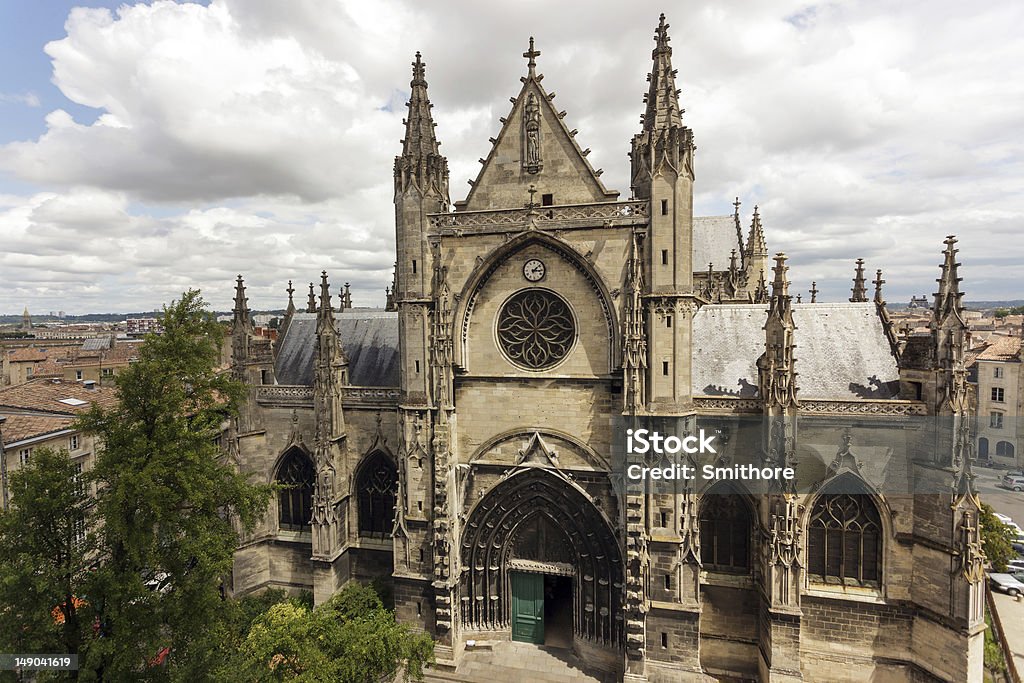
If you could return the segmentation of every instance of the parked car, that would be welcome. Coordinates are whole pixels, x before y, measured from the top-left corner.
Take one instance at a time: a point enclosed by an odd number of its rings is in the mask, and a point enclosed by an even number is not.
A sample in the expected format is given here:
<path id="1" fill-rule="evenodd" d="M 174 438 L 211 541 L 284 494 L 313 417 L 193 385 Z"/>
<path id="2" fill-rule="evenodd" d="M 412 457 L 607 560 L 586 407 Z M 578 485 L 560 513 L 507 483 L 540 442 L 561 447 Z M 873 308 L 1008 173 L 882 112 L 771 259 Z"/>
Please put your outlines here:
<path id="1" fill-rule="evenodd" d="M 1022 582 L 1010 574 L 1002 573 L 989 574 L 990 584 L 992 589 L 1005 593 L 1013 597 L 1024 594 L 1024 582 Z"/>
<path id="2" fill-rule="evenodd" d="M 1024 476 L 1019 476 L 1007 474 L 1002 479 L 998 485 L 1003 488 L 1019 492 L 1024 491 Z"/>
<path id="3" fill-rule="evenodd" d="M 1008 567 L 1007 571 L 1010 573 L 1020 572 L 1024 572 L 1024 559 L 1016 559 L 1008 562 Z"/>

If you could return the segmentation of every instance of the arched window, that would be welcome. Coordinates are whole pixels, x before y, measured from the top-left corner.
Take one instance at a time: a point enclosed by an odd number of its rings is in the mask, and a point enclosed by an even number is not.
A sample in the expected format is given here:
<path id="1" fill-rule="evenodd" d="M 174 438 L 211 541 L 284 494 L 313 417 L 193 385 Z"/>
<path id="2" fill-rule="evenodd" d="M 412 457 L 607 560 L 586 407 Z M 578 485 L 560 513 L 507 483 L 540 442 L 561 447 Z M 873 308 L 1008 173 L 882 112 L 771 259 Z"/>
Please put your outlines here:
<path id="1" fill-rule="evenodd" d="M 393 525 L 397 486 L 397 472 L 394 465 L 388 457 L 378 451 L 369 456 L 360 469 L 356 482 L 359 505 L 359 535 L 380 538 L 386 538 L 391 536 Z"/>
<path id="2" fill-rule="evenodd" d="M 807 556 L 808 572 L 812 580 L 828 584 L 855 586 L 879 586 L 881 574 L 882 528 L 879 511 L 868 494 L 854 493 L 822 494 L 815 503 L 810 517 Z"/>
<path id="3" fill-rule="evenodd" d="M 981 458 L 989 458 L 989 443 L 988 439 L 984 437 L 980 437 L 978 440 L 978 456 Z"/>
<path id="4" fill-rule="evenodd" d="M 1005 441 L 999 441 L 996 445 L 996 456 L 1013 457 L 1015 453 L 1014 445 L 1012 443 Z"/>
<path id="5" fill-rule="evenodd" d="M 728 488 L 715 493 L 705 494 L 701 500 L 699 519 L 701 560 L 704 567 L 711 571 L 738 573 L 748 573 L 750 566 L 751 515 L 749 508 L 739 492 Z"/>
<path id="6" fill-rule="evenodd" d="M 315 471 L 309 458 L 301 449 L 293 448 L 284 457 L 279 468 L 276 481 L 283 486 L 278 492 L 279 526 L 281 530 L 300 531 L 311 531 L 311 523 L 312 495 L 315 483 Z"/>

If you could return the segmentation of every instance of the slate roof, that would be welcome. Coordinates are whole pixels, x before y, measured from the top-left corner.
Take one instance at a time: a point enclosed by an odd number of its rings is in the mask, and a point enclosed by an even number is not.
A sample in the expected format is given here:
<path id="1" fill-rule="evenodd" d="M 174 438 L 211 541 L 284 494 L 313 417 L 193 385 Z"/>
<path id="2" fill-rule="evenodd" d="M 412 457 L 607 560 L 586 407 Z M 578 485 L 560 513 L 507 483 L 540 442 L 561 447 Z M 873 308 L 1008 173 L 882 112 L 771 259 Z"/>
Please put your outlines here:
<path id="1" fill-rule="evenodd" d="M 349 382 L 356 386 L 399 386 L 398 313 L 371 309 L 351 309 L 334 315 L 345 353 L 349 361 Z M 276 362 L 275 373 L 278 385 L 313 385 L 316 344 L 316 313 L 295 313 L 279 346 Z"/>
<path id="2" fill-rule="evenodd" d="M 727 216 L 709 216 L 693 218 L 693 233 L 692 260 L 694 272 L 706 271 L 709 263 L 713 264 L 716 271 L 728 270 L 732 250 L 737 250 L 737 256 L 741 258 L 741 247 L 733 215 Z"/>
<path id="3" fill-rule="evenodd" d="M 800 399 L 872 400 L 897 398 L 899 390 L 898 369 L 873 303 L 794 304 L 797 384 Z M 696 314 L 693 324 L 693 391 L 696 395 L 756 397 L 758 380 L 756 362 L 764 350 L 764 325 L 768 306 L 757 304 L 704 305 Z"/>

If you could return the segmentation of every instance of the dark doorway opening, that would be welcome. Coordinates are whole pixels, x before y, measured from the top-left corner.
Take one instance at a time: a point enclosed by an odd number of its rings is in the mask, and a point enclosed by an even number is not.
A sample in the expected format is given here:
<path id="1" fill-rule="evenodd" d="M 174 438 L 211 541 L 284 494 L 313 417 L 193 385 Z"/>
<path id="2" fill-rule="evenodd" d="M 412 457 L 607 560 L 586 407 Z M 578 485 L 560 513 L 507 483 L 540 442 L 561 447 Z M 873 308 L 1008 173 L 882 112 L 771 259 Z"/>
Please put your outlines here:
<path id="1" fill-rule="evenodd" d="M 573 577 L 544 574 L 544 611 L 545 633 L 544 643 L 546 646 L 571 649 L 573 642 Z"/>

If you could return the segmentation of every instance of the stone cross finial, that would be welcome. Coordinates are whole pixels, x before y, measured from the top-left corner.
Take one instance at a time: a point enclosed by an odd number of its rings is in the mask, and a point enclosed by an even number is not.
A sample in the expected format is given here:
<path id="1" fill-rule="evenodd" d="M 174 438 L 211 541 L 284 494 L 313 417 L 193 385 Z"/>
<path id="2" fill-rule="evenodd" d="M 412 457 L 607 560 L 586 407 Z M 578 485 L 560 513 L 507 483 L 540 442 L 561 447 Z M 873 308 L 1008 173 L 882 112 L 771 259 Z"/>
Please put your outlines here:
<path id="1" fill-rule="evenodd" d="M 534 38 L 532 35 L 529 39 L 529 50 L 523 53 L 523 57 L 528 59 L 528 72 L 530 77 L 534 77 L 536 74 L 535 70 L 536 68 L 536 57 L 542 53 L 535 49 L 535 43 Z"/>
<path id="2" fill-rule="evenodd" d="M 288 293 L 289 305 L 293 305 L 293 295 L 294 291 L 292 280 L 288 280 L 288 287 L 285 291 Z"/>
<path id="3" fill-rule="evenodd" d="M 811 297 L 811 303 L 816 303 L 816 297 L 819 291 L 816 286 L 816 281 L 812 281 L 812 287 L 810 291 Z"/>
<path id="4" fill-rule="evenodd" d="M 876 279 L 872 282 L 875 286 L 875 295 L 874 297 L 875 303 L 883 303 L 882 292 L 882 286 L 886 281 L 882 277 L 882 270 L 878 269 L 876 272 Z"/>
<path id="5" fill-rule="evenodd" d="M 531 184 L 528 189 L 528 192 L 530 196 L 527 206 L 527 208 L 533 208 L 537 206 L 534 200 L 534 196 L 537 192 L 535 185 Z"/>
<path id="6" fill-rule="evenodd" d="M 739 211 L 741 204 L 739 197 L 738 198 L 738 195 L 733 203 L 734 209 L 734 214 L 737 218 L 739 215 Z"/>
<path id="7" fill-rule="evenodd" d="M 668 35 L 668 29 L 670 25 L 666 23 L 664 13 L 661 13 L 659 19 L 659 25 L 656 30 L 655 39 L 658 49 L 663 49 L 668 47 L 668 43 L 670 39 Z"/>

